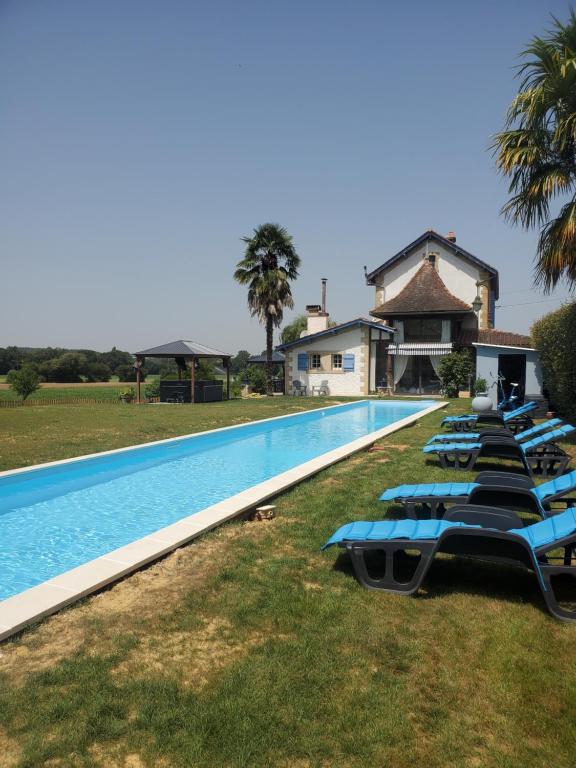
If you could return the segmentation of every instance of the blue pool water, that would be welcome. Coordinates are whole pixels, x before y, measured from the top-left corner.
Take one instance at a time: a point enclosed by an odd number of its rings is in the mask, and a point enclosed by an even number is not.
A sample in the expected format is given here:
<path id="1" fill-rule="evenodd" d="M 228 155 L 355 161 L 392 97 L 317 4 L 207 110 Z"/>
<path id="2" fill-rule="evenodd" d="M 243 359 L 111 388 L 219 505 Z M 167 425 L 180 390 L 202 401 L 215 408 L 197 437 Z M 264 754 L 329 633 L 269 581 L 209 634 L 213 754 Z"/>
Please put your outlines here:
<path id="1" fill-rule="evenodd" d="M 368 402 L 364 401 L 326 410 L 320 409 L 283 418 L 132 449 L 124 452 L 78 460 L 58 466 L 36 469 L 0 478 L 0 600 L 15 594 L 144 536 L 307 461 L 429 407 L 433 402 Z"/>

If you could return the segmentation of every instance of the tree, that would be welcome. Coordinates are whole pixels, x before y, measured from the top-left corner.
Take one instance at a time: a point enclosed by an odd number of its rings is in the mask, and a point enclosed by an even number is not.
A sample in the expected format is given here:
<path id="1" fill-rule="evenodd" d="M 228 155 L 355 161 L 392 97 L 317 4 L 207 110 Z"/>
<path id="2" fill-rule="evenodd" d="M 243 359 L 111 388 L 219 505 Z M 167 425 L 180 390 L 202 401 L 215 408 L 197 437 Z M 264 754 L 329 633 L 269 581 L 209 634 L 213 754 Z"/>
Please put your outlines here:
<path id="1" fill-rule="evenodd" d="M 235 356 L 231 358 L 230 363 L 230 370 L 231 374 L 236 375 L 247 367 L 250 356 L 250 352 L 244 350 L 240 350 Z"/>
<path id="2" fill-rule="evenodd" d="M 282 344 L 287 344 L 300 338 L 302 331 L 305 331 L 307 327 L 307 319 L 306 315 L 302 314 L 295 317 L 289 324 L 285 325 L 280 334 L 280 339 Z"/>
<path id="3" fill-rule="evenodd" d="M 307 316 L 303 314 L 297 316 L 288 324 L 282 329 L 280 337 L 282 345 L 295 341 L 301 337 L 302 331 L 305 331 L 307 327 Z M 337 322 L 329 318 L 328 323 L 328 328 L 332 328 L 336 326 Z"/>
<path id="4" fill-rule="evenodd" d="M 104 363 L 95 361 L 96 362 L 89 362 L 85 367 L 83 372 L 88 382 L 106 382 L 110 380 L 112 372 L 109 366 Z"/>
<path id="5" fill-rule="evenodd" d="M 522 54 L 524 61 L 519 68 L 518 75 L 521 79 L 519 90 L 508 111 L 504 130 L 496 135 L 493 146 L 499 171 L 509 179 L 509 199 L 501 211 L 505 217 L 527 229 L 537 226 L 540 231 L 537 249 L 535 282 L 541 284 L 548 293 L 564 277 L 571 288 L 576 287 L 576 13 L 571 10 L 567 25 L 555 19 L 552 28 L 542 37 L 534 37 Z M 559 209 L 553 214 L 549 208 L 556 197 L 560 199 Z"/>
<path id="6" fill-rule="evenodd" d="M 25 364 L 21 369 L 10 371 L 7 377 L 10 387 L 24 402 L 31 394 L 40 388 L 40 378 L 35 368 L 31 365 Z"/>
<path id="7" fill-rule="evenodd" d="M 112 371 L 117 374 L 117 368 L 122 365 L 133 365 L 133 357 L 130 353 L 119 350 L 114 346 L 110 351 L 101 354 L 100 360 L 111 368 Z"/>
<path id="8" fill-rule="evenodd" d="M 248 285 L 248 304 L 251 314 L 257 317 L 266 329 L 266 389 L 268 396 L 273 393 L 272 374 L 273 329 L 282 323 L 284 309 L 293 307 L 290 281 L 297 279 L 300 261 L 293 244 L 292 238 L 284 228 L 277 224 L 267 223 L 255 229 L 252 237 L 242 238 L 246 245 L 245 256 L 237 265 L 233 278 L 243 285 Z"/>
<path id="9" fill-rule="evenodd" d="M 39 365 L 38 370 L 45 380 L 49 382 L 73 383 L 82 382 L 81 376 L 84 372 L 87 365 L 86 357 L 82 353 L 70 351 Z"/>
<path id="10" fill-rule="evenodd" d="M 121 365 L 117 367 L 116 371 L 119 381 L 124 382 L 135 382 L 137 379 L 136 369 L 134 367 L 133 363 L 129 365 Z M 146 378 L 146 372 L 143 367 L 140 370 L 140 380 L 143 382 Z"/>

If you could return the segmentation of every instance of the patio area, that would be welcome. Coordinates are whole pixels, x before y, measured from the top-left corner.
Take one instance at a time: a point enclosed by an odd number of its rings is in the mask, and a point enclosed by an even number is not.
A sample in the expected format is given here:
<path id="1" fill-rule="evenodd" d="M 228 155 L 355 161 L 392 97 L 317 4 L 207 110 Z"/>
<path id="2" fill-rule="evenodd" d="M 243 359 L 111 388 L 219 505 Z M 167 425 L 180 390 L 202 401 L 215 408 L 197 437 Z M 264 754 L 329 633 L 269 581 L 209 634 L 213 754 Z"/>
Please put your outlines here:
<path id="1" fill-rule="evenodd" d="M 530 575 L 511 569 L 445 559 L 436 563 L 424 590 L 415 599 L 362 590 L 346 565 L 319 548 L 338 525 L 355 518 L 376 519 L 383 514 L 377 499 L 383 488 L 398 482 L 443 481 L 447 475 L 434 464 L 426 464 L 420 447 L 438 427 L 442 411 L 380 441 L 376 450 L 355 455 L 277 498 L 274 521 L 231 523 L 2 646 L 0 704 L 3 714 L 0 736 L 5 765 L 186 766 L 361 766 L 380 763 L 406 767 L 419 761 L 432 766 L 572 765 L 574 750 L 572 715 L 576 702 L 576 677 L 573 648 L 574 628 L 549 618 Z M 190 431 L 317 405 L 323 401 L 307 398 L 277 398 L 260 401 L 221 403 L 187 409 L 138 408 L 123 411 L 125 445 L 156 429 L 166 437 L 180 428 Z M 71 442 L 81 423 L 85 439 L 91 442 L 90 430 L 102 444 L 102 419 L 118 419 L 105 408 L 76 410 L 76 423 L 63 428 L 62 440 L 70 455 L 79 451 Z M 36 450 L 47 460 L 54 443 L 49 437 L 47 409 L 40 409 Z M 1 414 L 15 444 L 31 415 L 23 410 Z M 450 413 L 469 410 L 469 400 L 452 403 Z"/>

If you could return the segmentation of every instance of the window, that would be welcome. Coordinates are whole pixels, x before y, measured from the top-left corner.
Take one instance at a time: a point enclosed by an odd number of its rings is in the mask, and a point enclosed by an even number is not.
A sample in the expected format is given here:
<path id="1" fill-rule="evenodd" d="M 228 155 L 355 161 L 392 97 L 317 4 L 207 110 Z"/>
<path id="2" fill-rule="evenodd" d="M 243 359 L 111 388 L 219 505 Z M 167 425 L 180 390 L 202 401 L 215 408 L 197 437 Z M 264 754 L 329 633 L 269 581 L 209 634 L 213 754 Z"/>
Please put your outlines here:
<path id="1" fill-rule="evenodd" d="M 441 319 L 431 318 L 406 318 L 404 321 L 404 342 L 440 342 L 442 337 L 442 323 Z"/>
<path id="2" fill-rule="evenodd" d="M 335 370 L 342 370 L 343 366 L 343 358 L 342 354 L 338 353 L 332 355 L 332 369 Z"/>
<path id="3" fill-rule="evenodd" d="M 321 359 L 321 355 L 318 353 L 311 353 L 309 360 L 309 366 L 310 370 L 321 370 L 322 368 Z"/>

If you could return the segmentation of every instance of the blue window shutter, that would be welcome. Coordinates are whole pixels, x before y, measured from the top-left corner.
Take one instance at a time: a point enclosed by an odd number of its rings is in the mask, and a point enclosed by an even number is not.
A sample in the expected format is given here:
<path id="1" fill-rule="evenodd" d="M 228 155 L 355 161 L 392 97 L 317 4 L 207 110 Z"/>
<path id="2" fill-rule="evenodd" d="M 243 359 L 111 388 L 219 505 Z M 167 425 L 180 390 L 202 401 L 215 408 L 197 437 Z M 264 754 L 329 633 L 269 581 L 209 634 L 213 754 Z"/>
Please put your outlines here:
<path id="1" fill-rule="evenodd" d="M 308 357 L 307 353 L 298 353 L 298 370 L 301 371 L 307 371 L 308 369 Z"/>
<path id="2" fill-rule="evenodd" d="M 343 354 L 343 370 L 346 372 L 353 372 L 355 368 L 355 354 Z"/>

